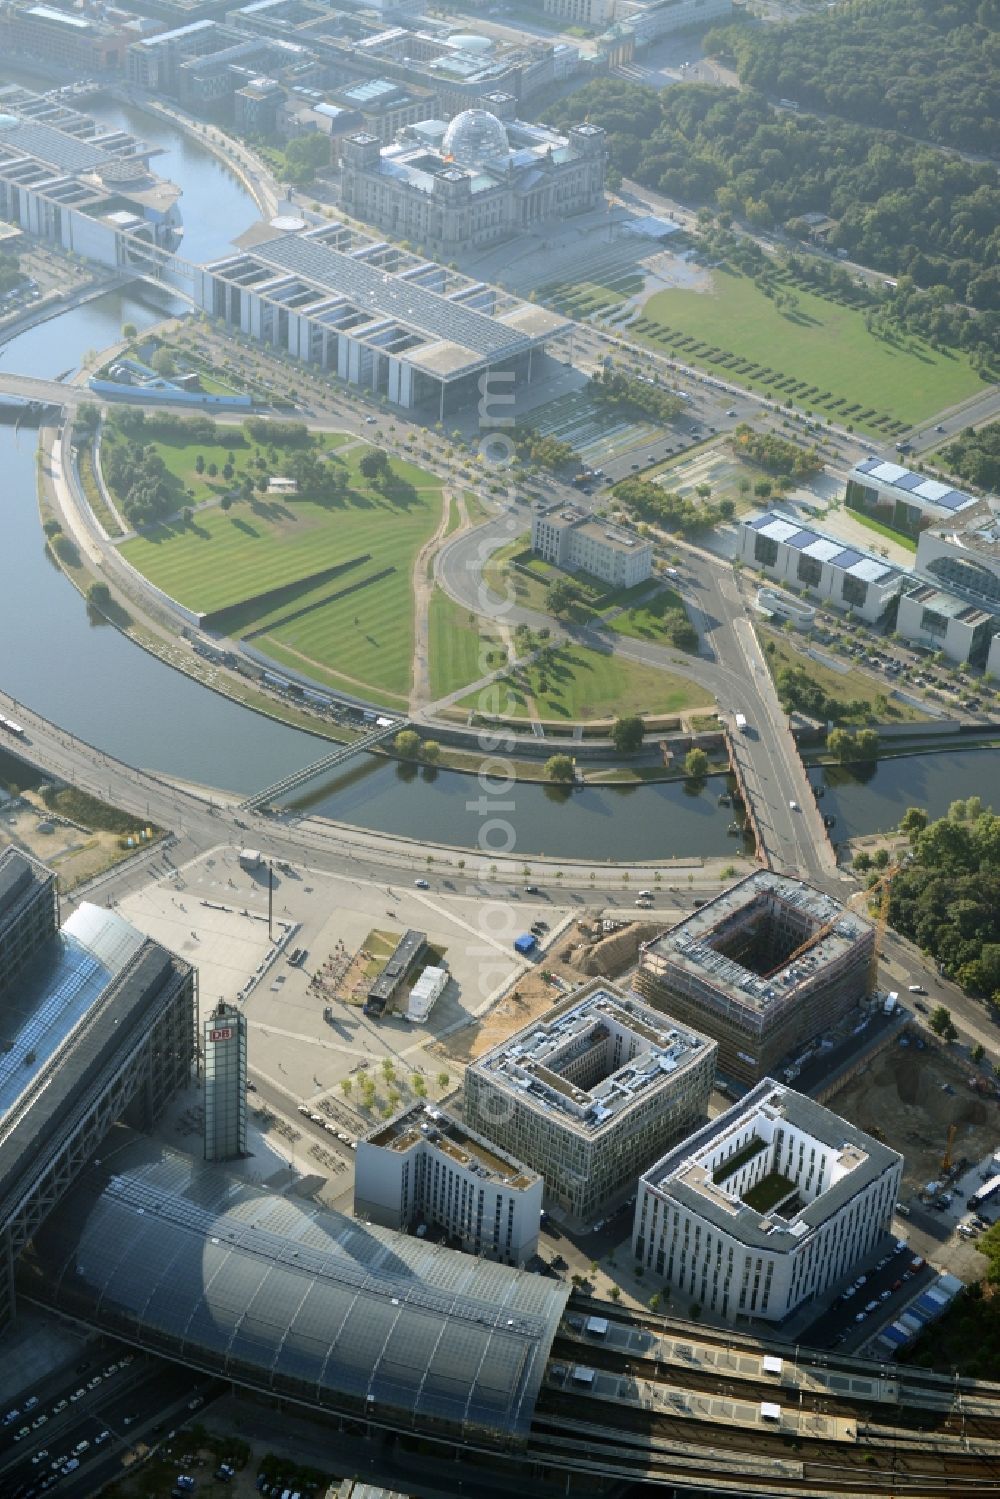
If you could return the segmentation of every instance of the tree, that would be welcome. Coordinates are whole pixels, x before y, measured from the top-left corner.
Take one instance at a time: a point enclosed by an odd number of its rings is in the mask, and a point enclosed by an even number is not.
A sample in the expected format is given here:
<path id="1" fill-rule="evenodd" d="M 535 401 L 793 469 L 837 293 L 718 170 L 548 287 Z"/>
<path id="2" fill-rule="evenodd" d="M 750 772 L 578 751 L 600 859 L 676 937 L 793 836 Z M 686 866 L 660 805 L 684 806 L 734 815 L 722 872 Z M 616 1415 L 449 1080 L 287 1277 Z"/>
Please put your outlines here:
<path id="1" fill-rule="evenodd" d="M 974 1064 L 978 1065 L 982 1062 L 985 1054 L 985 1047 L 980 1043 L 976 1043 L 972 1048 L 970 1052 L 970 1058 Z"/>
<path id="2" fill-rule="evenodd" d="M 362 456 L 359 462 L 359 471 L 368 481 L 373 481 L 390 472 L 389 460 L 385 452 L 377 448 L 373 448 L 366 451 Z"/>
<path id="3" fill-rule="evenodd" d="M 928 1024 L 934 1032 L 948 1042 L 954 1041 L 958 1034 L 953 1022 L 950 1010 L 943 1005 L 939 1005 L 934 1008 L 929 1017 Z"/>
<path id="4" fill-rule="evenodd" d="M 862 849 L 857 851 L 853 857 L 853 866 L 856 871 L 863 874 L 872 868 L 872 859 L 870 854 L 866 851 Z"/>
<path id="5" fill-rule="evenodd" d="M 876 730 L 871 728 L 861 728 L 855 736 L 855 746 L 858 759 L 867 762 L 877 759 L 879 748 L 879 736 Z"/>
<path id="6" fill-rule="evenodd" d="M 134 322 L 127 321 L 122 324 L 121 329 L 121 335 L 124 340 L 129 340 L 134 339 L 137 335 L 137 328 Z"/>
<path id="7" fill-rule="evenodd" d="M 634 715 L 618 718 L 612 726 L 610 737 L 617 751 L 621 754 L 632 754 L 638 751 L 643 742 L 645 727 L 641 717 Z"/>
<path id="8" fill-rule="evenodd" d="M 852 758 L 854 743 L 851 735 L 843 729 L 835 728 L 827 735 L 827 748 L 839 763 L 844 763 Z"/>
<path id="9" fill-rule="evenodd" d="M 350 1077 L 346 1077 L 342 1079 L 340 1084 L 341 1090 L 345 1098 L 350 1097 L 352 1090 L 352 1081 Z"/>
<path id="10" fill-rule="evenodd" d="M 447 1089 L 450 1083 L 450 1076 L 447 1071 L 442 1071 L 437 1074 L 437 1082 L 439 1087 L 442 1091 Z"/>
<path id="11" fill-rule="evenodd" d="M 418 733 L 410 728 L 397 733 L 394 739 L 394 746 L 397 753 L 404 758 L 416 758 L 420 750 L 420 737 Z"/>
<path id="12" fill-rule="evenodd" d="M 435 764 L 439 762 L 441 755 L 441 747 L 440 743 L 434 740 L 427 740 L 423 742 L 422 751 L 422 755 L 425 761 L 429 764 Z"/>
<path id="13" fill-rule="evenodd" d="M 199 476 L 203 474 L 205 470 L 205 459 L 202 453 L 197 453 L 195 460 L 195 471 Z"/>
<path id="14" fill-rule="evenodd" d="M 899 824 L 900 831 L 908 836 L 911 841 L 927 827 L 928 817 L 926 810 L 916 807 L 909 807 L 903 815 Z"/>
<path id="15" fill-rule="evenodd" d="M 176 362 L 172 351 L 164 346 L 162 346 L 155 351 L 149 363 L 156 373 L 168 379 L 176 373 Z"/>
<path id="16" fill-rule="evenodd" d="M 111 594 L 108 585 L 101 581 L 95 581 L 89 585 L 87 592 L 87 602 L 98 609 L 105 609 L 111 604 Z"/>
<path id="17" fill-rule="evenodd" d="M 572 757 L 566 754 L 556 754 L 547 760 L 545 766 L 545 774 L 547 779 L 554 782 L 572 782 L 575 778 L 575 765 Z"/>
<path id="18" fill-rule="evenodd" d="M 545 596 L 545 606 L 547 610 L 558 617 L 562 616 L 568 613 L 578 598 L 578 589 L 569 579 L 561 578 L 556 578 L 547 588 Z"/>
<path id="19" fill-rule="evenodd" d="M 78 430 L 85 435 L 92 434 L 97 428 L 100 422 L 100 410 L 94 402 L 82 402 L 77 408 L 75 420 L 75 425 Z"/>
<path id="20" fill-rule="evenodd" d="M 686 753 L 684 765 L 686 775 L 693 779 L 700 779 L 707 775 L 709 767 L 709 757 L 703 749 L 694 747 Z"/>

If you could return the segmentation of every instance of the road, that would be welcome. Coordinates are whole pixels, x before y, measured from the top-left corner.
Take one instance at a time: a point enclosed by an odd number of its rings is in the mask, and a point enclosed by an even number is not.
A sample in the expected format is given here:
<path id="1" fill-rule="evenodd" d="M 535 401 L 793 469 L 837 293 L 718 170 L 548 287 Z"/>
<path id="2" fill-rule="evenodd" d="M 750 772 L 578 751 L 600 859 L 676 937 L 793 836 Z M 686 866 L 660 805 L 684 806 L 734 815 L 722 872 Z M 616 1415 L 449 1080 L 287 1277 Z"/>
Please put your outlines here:
<path id="1" fill-rule="evenodd" d="M 566 628 L 571 639 L 686 677 L 709 689 L 723 712 L 744 714 L 752 728 L 749 736 L 736 735 L 734 743 L 760 825 L 765 849 L 775 868 L 824 884 L 837 880 L 835 859 L 806 775 L 751 626 L 729 563 L 678 541 L 683 561 L 673 582 L 699 628 L 701 651 L 696 657 L 662 645 L 619 636 L 604 627 Z M 438 583 L 464 609 L 490 614 L 490 596 L 482 584 L 482 568 L 487 558 L 522 532 L 531 521 L 527 506 L 518 506 L 485 523 L 474 532 L 456 534 L 438 554 L 435 566 Z M 552 623 L 547 616 L 511 602 L 502 605 L 500 616 L 510 627 L 522 622 L 534 630 Z M 593 510 L 600 500 L 583 500 Z"/>

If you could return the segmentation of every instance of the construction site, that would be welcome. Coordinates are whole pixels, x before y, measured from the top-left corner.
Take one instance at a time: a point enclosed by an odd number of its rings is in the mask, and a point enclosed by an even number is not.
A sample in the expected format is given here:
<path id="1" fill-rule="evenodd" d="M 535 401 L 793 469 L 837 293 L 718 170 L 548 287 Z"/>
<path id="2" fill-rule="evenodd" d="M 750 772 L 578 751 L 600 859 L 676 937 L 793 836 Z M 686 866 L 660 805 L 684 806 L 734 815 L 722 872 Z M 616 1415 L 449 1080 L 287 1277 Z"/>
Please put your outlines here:
<path id="1" fill-rule="evenodd" d="M 635 988 L 649 1004 L 719 1040 L 719 1070 L 741 1083 L 752 1084 L 773 1072 L 781 1060 L 815 1034 L 834 1025 L 875 988 L 875 928 L 832 897 L 799 880 L 759 870 L 740 881 L 644 948 L 635 979 Z"/>
<path id="2" fill-rule="evenodd" d="M 962 1159 L 974 1160 L 994 1150 L 1000 1137 L 1000 1102 L 970 1086 L 970 1069 L 937 1045 L 909 1034 L 875 1059 L 827 1102 L 836 1112 L 901 1152 L 904 1157 L 902 1200 L 921 1193 L 929 1182 L 942 1179 L 942 1163 L 949 1159 L 956 1168 Z"/>

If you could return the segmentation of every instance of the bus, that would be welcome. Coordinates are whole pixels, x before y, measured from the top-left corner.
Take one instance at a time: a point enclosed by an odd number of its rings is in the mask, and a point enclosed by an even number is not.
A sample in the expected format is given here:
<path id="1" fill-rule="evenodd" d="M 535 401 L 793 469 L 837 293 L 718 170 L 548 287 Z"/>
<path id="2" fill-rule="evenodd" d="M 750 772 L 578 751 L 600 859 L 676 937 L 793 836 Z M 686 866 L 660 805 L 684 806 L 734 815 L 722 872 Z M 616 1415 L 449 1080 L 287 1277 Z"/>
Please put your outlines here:
<path id="1" fill-rule="evenodd" d="M 989 1179 L 974 1193 L 967 1199 L 967 1208 L 973 1212 L 977 1211 L 1000 1192 L 1000 1173 Z"/>
<path id="2" fill-rule="evenodd" d="M 12 734 L 17 737 L 24 737 L 25 733 L 24 727 L 18 723 L 4 717 L 0 717 L 0 730 Z"/>

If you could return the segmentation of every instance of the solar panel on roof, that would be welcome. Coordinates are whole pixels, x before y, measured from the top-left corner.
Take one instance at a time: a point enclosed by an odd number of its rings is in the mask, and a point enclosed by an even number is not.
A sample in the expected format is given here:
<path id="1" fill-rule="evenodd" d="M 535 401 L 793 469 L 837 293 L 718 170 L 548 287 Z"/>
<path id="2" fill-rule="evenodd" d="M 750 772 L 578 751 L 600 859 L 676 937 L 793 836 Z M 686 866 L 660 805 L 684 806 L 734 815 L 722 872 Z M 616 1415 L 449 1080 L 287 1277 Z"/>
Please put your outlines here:
<path id="1" fill-rule="evenodd" d="M 20 121 L 17 125 L 4 130 L 2 140 L 62 171 L 74 173 L 88 172 L 111 159 L 106 152 L 92 144 L 81 141 L 52 127 L 35 122 Z"/>
<path id="2" fill-rule="evenodd" d="M 290 234 L 254 247 L 254 258 L 296 273 L 326 289 L 335 290 L 376 315 L 387 314 L 430 335 L 459 344 L 486 358 L 512 354 L 528 346 L 528 340 L 496 321 L 410 281 L 403 283 L 395 276 L 371 266 L 311 236 Z"/>

